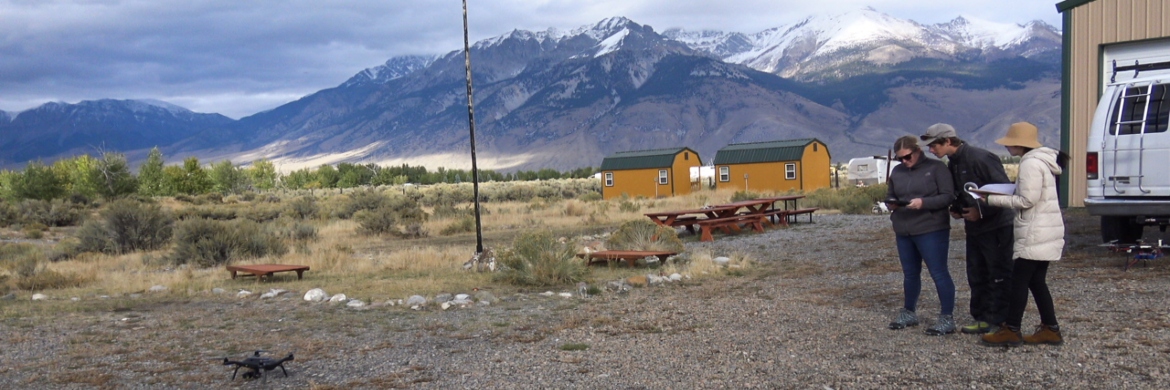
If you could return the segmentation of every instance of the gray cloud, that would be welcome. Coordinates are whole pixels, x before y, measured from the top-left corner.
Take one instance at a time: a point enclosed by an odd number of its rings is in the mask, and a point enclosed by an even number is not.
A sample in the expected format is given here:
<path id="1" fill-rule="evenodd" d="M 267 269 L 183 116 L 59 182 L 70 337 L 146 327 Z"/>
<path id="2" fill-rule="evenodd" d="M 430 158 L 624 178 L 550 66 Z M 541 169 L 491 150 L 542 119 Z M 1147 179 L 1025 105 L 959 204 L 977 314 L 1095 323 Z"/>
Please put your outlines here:
<path id="1" fill-rule="evenodd" d="M 360 70 L 380 64 L 394 55 L 443 53 L 462 48 L 462 4 L 450 0 L 378 1 L 254 0 L 177 1 L 169 0 L 0 0 L 0 110 L 19 111 L 50 101 L 75 101 L 106 98 L 149 98 L 167 101 L 201 112 L 219 112 L 236 118 L 269 109 L 316 91 L 338 85 Z M 1022 7 L 1018 1 L 991 0 L 968 6 L 969 1 L 881 0 L 827 0 L 816 2 L 785 2 L 750 0 L 713 4 L 708 0 L 495 0 L 489 1 L 469 0 L 471 38 L 476 41 L 515 29 L 544 30 L 548 28 L 571 29 L 611 16 L 625 16 L 660 30 L 678 27 L 754 32 L 792 22 L 807 15 L 870 5 L 883 12 L 928 23 L 944 21 L 962 14 L 1003 22 L 1023 22 L 1040 18 L 1055 24 L 1059 17 L 1048 1 Z"/>

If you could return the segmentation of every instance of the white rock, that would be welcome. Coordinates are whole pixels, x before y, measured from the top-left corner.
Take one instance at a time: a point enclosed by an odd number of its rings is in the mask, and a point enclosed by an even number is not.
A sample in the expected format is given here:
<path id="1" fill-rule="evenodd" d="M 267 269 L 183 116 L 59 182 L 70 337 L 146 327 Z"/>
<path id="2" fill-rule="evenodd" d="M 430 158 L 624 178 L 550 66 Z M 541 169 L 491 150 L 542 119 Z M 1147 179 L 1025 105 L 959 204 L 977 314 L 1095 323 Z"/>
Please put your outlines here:
<path id="1" fill-rule="evenodd" d="M 563 298 L 572 298 L 574 294 L 566 292 L 561 292 L 563 293 L 559 293 L 558 295 Z"/>
<path id="2" fill-rule="evenodd" d="M 725 266 L 730 263 L 730 258 L 721 256 L 719 257 L 715 257 L 715 258 L 711 260 L 716 264 L 721 266 Z"/>
<path id="3" fill-rule="evenodd" d="M 475 294 L 475 299 L 481 302 L 485 302 L 494 303 L 500 300 L 491 293 L 487 291 L 480 291 Z"/>
<path id="4" fill-rule="evenodd" d="M 225 291 L 225 289 L 216 287 L 218 288 L 213 288 L 212 291 L 213 294 L 223 294 Z"/>
<path id="5" fill-rule="evenodd" d="M 669 276 L 669 280 L 672 281 L 681 281 L 683 278 L 681 274 L 677 273 L 674 273 Z"/>
<path id="6" fill-rule="evenodd" d="M 346 303 L 346 306 L 352 308 L 358 308 L 362 307 L 367 305 L 362 301 L 358 299 L 352 299 Z"/>
<path id="7" fill-rule="evenodd" d="M 454 300 L 468 300 L 470 297 L 470 295 L 468 294 L 456 294 L 454 298 Z"/>
<path id="8" fill-rule="evenodd" d="M 449 302 L 453 305 L 457 305 L 464 306 L 469 305 L 475 303 L 470 300 L 470 299 L 467 298 L 463 299 L 455 299 Z"/>
<path id="9" fill-rule="evenodd" d="M 415 310 L 420 310 L 422 309 L 422 305 L 414 305 L 410 307 L 412 308 L 410 309 Z"/>
<path id="10" fill-rule="evenodd" d="M 324 301 L 330 297 L 323 289 L 319 288 L 314 288 L 306 292 L 303 299 L 310 302 L 319 302 Z"/>
<path id="11" fill-rule="evenodd" d="M 71 297 L 70 299 L 75 302 L 80 301 L 80 298 L 78 297 Z"/>
<path id="12" fill-rule="evenodd" d="M 654 275 L 650 274 L 652 275 L 647 275 L 647 280 L 650 285 L 656 285 L 663 284 L 666 280 L 667 279 L 663 277 L 658 275 Z"/>
<path id="13" fill-rule="evenodd" d="M 555 293 L 551 291 L 548 291 L 540 293 L 540 295 L 545 296 L 551 296 L 555 295 Z"/>
<path id="14" fill-rule="evenodd" d="M 330 303 L 339 303 L 343 301 L 348 300 L 347 299 L 346 295 L 342 293 L 340 293 L 333 295 L 329 300 Z"/>
<path id="15" fill-rule="evenodd" d="M 439 306 L 444 310 L 446 310 L 450 308 L 450 307 L 454 305 L 450 302 L 444 302 Z"/>
<path id="16" fill-rule="evenodd" d="M 240 290 L 237 294 L 237 298 L 244 298 L 249 296 L 252 295 L 252 292 L 247 290 Z"/>
<path id="17" fill-rule="evenodd" d="M 412 295 L 406 300 L 405 304 L 413 307 L 418 306 L 425 305 L 427 302 L 426 298 L 419 295 Z"/>
<path id="18" fill-rule="evenodd" d="M 166 286 L 159 285 L 155 285 L 149 288 L 150 293 L 151 292 L 162 292 L 167 290 Z"/>
<path id="19" fill-rule="evenodd" d="M 287 291 L 283 289 L 270 289 L 269 291 L 265 293 L 260 296 L 261 299 L 273 298 Z"/>

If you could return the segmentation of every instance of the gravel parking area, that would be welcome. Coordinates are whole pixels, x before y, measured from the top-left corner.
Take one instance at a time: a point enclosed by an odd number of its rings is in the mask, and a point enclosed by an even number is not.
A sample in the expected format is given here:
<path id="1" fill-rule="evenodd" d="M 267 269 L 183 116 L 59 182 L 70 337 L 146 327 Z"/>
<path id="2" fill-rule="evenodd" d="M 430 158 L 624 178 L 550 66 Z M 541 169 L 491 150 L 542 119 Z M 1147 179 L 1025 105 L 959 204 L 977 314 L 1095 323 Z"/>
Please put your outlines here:
<path id="1" fill-rule="evenodd" d="M 938 302 L 927 274 L 919 310 L 924 325 L 894 332 L 885 328 L 901 301 L 901 275 L 888 218 L 880 215 L 816 215 L 813 221 L 761 233 L 719 237 L 707 244 L 688 239 L 688 249 L 707 247 L 718 255 L 746 251 L 757 261 L 753 269 L 731 278 L 680 282 L 582 298 L 543 297 L 537 292 L 501 295 L 499 304 L 446 310 L 435 307 L 420 311 L 386 306 L 358 310 L 301 300 L 301 292 L 265 300 L 208 294 L 203 298 L 122 298 L 76 302 L 28 302 L 26 295 L 0 305 L 44 305 L 45 309 L 20 310 L 28 316 L 0 318 L 0 388 L 522 388 L 832 388 L 1170 388 L 1170 309 L 1165 301 L 1170 290 L 1170 266 L 1161 258 L 1123 272 L 1126 257 L 1098 247 L 1097 219 L 1077 209 L 1067 213 L 1066 258 L 1050 269 L 1049 280 L 1066 343 L 1062 346 L 983 347 L 972 335 L 927 336 L 923 332 L 938 310 Z M 256 349 L 269 350 L 275 358 L 293 351 L 297 359 L 286 364 L 290 376 L 272 370 L 264 384 L 231 377 L 232 369 L 221 364 L 224 357 L 243 358 Z M 956 320 L 969 322 L 961 224 L 952 233 L 950 268 L 958 289 Z M 1027 333 L 1039 317 L 1030 306 L 1024 320 Z M 93 305 L 89 310 L 60 309 L 72 305 Z M 1163 235 L 1152 228 L 1147 237 Z"/>

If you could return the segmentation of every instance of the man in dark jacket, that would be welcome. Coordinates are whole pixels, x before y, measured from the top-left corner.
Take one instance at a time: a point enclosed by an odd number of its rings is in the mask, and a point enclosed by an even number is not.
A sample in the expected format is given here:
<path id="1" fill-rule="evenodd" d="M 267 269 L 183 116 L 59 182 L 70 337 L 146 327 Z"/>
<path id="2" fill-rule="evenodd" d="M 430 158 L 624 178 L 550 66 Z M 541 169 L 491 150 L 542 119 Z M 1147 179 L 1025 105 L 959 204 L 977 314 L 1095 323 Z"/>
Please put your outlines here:
<path id="1" fill-rule="evenodd" d="M 970 312 L 975 322 L 960 329 L 964 333 L 986 333 L 1006 319 L 1008 291 L 1013 265 L 1012 256 L 1014 211 L 1010 209 L 980 206 L 964 189 L 964 184 L 973 183 L 979 187 L 993 183 L 1010 183 L 1009 179 L 998 156 L 986 150 L 966 144 L 960 139 L 952 126 L 941 122 L 930 127 L 920 139 L 927 144 L 931 153 L 940 158 L 948 157 L 948 168 L 952 174 L 956 198 L 950 209 L 952 218 L 965 220 L 966 246 L 966 270 L 971 293 Z"/>

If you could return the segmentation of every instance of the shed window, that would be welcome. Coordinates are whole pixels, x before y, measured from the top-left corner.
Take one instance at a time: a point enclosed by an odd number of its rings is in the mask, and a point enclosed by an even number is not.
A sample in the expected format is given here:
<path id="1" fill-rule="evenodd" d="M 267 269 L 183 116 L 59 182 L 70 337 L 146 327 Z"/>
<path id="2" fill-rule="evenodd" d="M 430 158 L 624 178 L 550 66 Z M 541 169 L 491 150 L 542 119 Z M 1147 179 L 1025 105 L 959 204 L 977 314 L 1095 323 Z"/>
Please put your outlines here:
<path id="1" fill-rule="evenodd" d="M 614 183 L 613 174 L 612 172 L 607 172 L 604 174 L 605 182 L 605 186 L 608 187 L 613 187 Z"/>
<path id="2" fill-rule="evenodd" d="M 684 152 L 684 160 L 689 160 L 689 152 Z"/>
<path id="3" fill-rule="evenodd" d="M 658 184 L 663 185 L 668 184 L 668 171 L 664 169 L 663 170 L 659 170 L 658 180 Z"/>
<path id="4" fill-rule="evenodd" d="M 813 146 L 814 146 L 813 149 L 814 152 L 818 151 L 818 144 L 814 143 Z"/>
<path id="5" fill-rule="evenodd" d="M 786 163 L 785 166 L 785 179 L 792 180 L 796 179 L 796 163 Z"/>
<path id="6" fill-rule="evenodd" d="M 719 181 L 722 182 L 729 182 L 730 180 L 729 167 L 727 166 L 720 166 L 719 169 Z"/>

